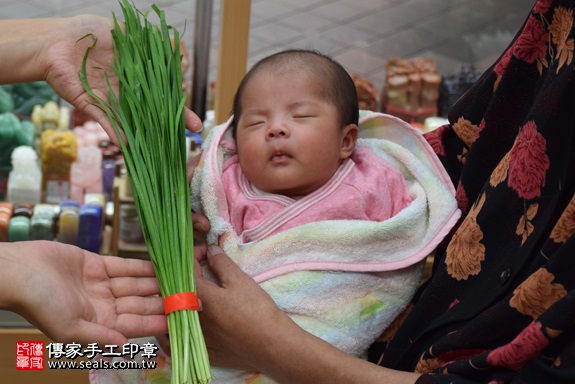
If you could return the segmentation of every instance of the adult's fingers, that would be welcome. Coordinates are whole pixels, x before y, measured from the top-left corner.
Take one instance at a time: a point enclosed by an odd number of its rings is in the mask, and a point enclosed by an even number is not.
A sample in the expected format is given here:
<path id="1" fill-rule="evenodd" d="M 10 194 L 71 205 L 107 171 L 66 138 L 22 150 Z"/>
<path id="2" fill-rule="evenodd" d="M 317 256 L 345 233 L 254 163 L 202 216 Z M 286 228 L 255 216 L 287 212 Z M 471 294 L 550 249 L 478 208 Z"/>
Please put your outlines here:
<path id="1" fill-rule="evenodd" d="M 209 266 L 223 287 L 230 285 L 233 281 L 247 276 L 223 251 L 219 246 L 213 245 L 209 245 L 207 253 L 208 255 L 207 260 Z"/>
<path id="2" fill-rule="evenodd" d="M 115 308 L 117 314 L 125 314 L 148 315 L 164 315 L 164 308 L 163 299 L 159 296 L 146 297 L 134 296 L 129 297 L 122 297 L 115 300 Z"/>
<path id="3" fill-rule="evenodd" d="M 117 257 L 118 256 L 103 256 L 97 255 L 103 259 L 107 274 L 110 278 L 119 277 L 155 277 L 155 272 L 153 268 L 153 265 L 150 261 L 137 259 Z"/>
<path id="4" fill-rule="evenodd" d="M 210 227 L 210 223 L 208 219 L 205 215 L 196 213 L 192 213 L 192 221 L 193 227 L 195 231 L 203 232 L 207 233 L 209 231 Z"/>
<path id="5" fill-rule="evenodd" d="M 74 342 L 82 344 L 94 343 L 95 342 L 101 345 L 118 345 L 120 346 L 128 342 L 127 338 L 136 336 L 127 335 L 116 327 L 113 329 L 106 326 L 85 320 L 82 319 L 69 327 L 66 332 L 61 335 L 56 335 L 46 334 L 51 338 L 59 342 Z M 141 336 L 143 336 L 140 332 L 136 332 Z M 76 335 L 72 337 L 71 335 Z"/>
<path id="6" fill-rule="evenodd" d="M 110 280 L 112 294 L 117 298 L 131 296 L 151 296 L 160 294 L 159 283 L 155 277 L 117 277 Z"/>
<path id="7" fill-rule="evenodd" d="M 184 117 L 186 125 L 186 128 L 192 131 L 196 132 L 200 132 L 202 129 L 202 123 L 200 119 L 196 114 L 186 107 L 184 109 Z"/>
<path id="8" fill-rule="evenodd" d="M 104 130 L 105 130 L 109 137 L 115 145 L 120 146 L 120 139 L 118 137 L 112 124 L 106 115 L 101 109 L 94 105 L 88 103 L 84 103 L 80 109 L 87 115 L 100 124 Z M 122 138 L 123 142 L 126 142 L 125 134 L 121 131 Z"/>
<path id="9" fill-rule="evenodd" d="M 160 315 L 150 315 L 142 316 L 134 314 L 120 314 L 114 328 L 123 335 L 129 338 L 149 336 L 152 335 L 156 335 L 168 332 L 167 318 L 164 314 Z"/>

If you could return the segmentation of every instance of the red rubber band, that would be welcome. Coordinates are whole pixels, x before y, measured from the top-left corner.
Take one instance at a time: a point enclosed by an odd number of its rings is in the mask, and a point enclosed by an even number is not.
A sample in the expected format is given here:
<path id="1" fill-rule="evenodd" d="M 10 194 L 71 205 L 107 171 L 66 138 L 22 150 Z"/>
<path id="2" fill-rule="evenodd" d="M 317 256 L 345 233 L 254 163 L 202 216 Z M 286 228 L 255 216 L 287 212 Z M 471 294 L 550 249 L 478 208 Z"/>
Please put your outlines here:
<path id="1" fill-rule="evenodd" d="M 168 296 L 163 299 L 164 303 L 164 310 L 166 315 L 176 311 L 185 310 L 199 310 L 199 304 L 197 295 L 193 292 L 182 292 Z"/>

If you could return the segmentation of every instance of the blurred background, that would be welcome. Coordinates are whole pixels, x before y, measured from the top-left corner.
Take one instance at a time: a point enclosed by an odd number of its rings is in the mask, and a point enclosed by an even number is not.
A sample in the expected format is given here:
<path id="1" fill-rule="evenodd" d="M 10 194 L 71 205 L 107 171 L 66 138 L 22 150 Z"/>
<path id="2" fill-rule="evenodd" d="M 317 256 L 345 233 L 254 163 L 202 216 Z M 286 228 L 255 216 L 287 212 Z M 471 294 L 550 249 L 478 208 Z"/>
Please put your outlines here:
<path id="1" fill-rule="evenodd" d="M 248 67 L 262 57 L 285 48 L 313 48 L 330 55 L 341 63 L 351 73 L 358 74 L 373 82 L 378 89 L 383 86 L 386 74 L 385 62 L 392 57 L 429 57 L 435 60 L 439 75 L 449 75 L 459 63 L 471 63 L 480 71 L 486 69 L 505 49 L 521 25 L 533 4 L 532 0 L 282 0 L 252 0 L 251 4 L 248 55 Z M 110 17 L 113 12 L 120 13 L 117 0 L 86 1 L 82 0 L 0 0 L 0 18 L 69 16 L 84 13 L 92 13 Z M 154 3 L 166 11 L 168 21 L 183 32 L 183 40 L 190 51 L 193 47 L 196 0 L 134 0 L 135 5 L 145 11 Z M 209 80 L 215 80 L 219 48 L 221 1 L 213 0 L 209 60 Z"/>

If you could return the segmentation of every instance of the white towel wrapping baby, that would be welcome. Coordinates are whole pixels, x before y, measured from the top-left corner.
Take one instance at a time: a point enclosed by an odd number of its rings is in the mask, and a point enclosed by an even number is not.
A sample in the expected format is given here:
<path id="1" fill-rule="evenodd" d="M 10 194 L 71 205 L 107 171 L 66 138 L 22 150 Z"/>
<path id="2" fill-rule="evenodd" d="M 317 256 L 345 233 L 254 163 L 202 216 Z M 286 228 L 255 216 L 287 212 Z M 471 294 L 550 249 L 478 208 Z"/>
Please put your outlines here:
<path id="1" fill-rule="evenodd" d="M 351 220 L 337 220 L 323 221 L 298 226 L 245 246 L 226 219 L 228 210 L 221 179 L 222 164 L 231 154 L 228 144 L 233 143 L 228 123 L 213 128 L 204 144 L 202 158 L 192 181 L 192 205 L 194 210 L 206 214 L 211 224 L 207 242 L 218 243 L 237 264 L 267 291 L 281 309 L 290 315 L 301 327 L 353 355 L 363 357 L 368 347 L 408 304 L 420 282 L 425 259 L 453 227 L 460 215 L 454 195 L 455 191 L 448 176 L 431 148 L 419 132 L 403 121 L 392 116 L 361 111 L 360 136 L 357 145 L 367 147 L 384 160 L 401 171 L 407 183 L 412 202 L 396 215 L 382 222 Z M 91 372 L 90 377 L 93 384 L 118 383 L 164 383 L 170 378 L 170 358 L 160 352 L 156 368 L 151 370 L 99 370 Z M 212 367 L 212 383 L 272 383 L 271 379 L 259 374 Z M 142 343 L 154 340 L 132 340 Z"/>
<path id="2" fill-rule="evenodd" d="M 407 305 L 420 282 L 424 260 L 452 228 L 460 215 L 455 198 L 453 185 L 434 152 L 420 133 L 402 120 L 385 114 L 361 111 L 360 137 L 356 145 L 366 147 L 404 174 L 412 200 L 411 204 L 390 219 L 380 222 L 357 220 L 337 220 L 321 221 L 298 226 L 245 246 L 229 222 L 228 207 L 221 176 L 223 163 L 232 155 L 230 122 L 214 127 L 204 142 L 202 157 L 192 180 L 192 206 L 194 211 L 204 213 L 210 221 L 211 229 L 208 235 L 208 243 L 218 243 L 238 265 L 267 291 L 281 309 L 290 315 L 301 327 L 347 352 L 359 356 L 363 356 L 369 346 Z M 241 377 L 238 372 L 222 371 L 214 368 L 214 382 L 235 382 L 232 376 Z"/>

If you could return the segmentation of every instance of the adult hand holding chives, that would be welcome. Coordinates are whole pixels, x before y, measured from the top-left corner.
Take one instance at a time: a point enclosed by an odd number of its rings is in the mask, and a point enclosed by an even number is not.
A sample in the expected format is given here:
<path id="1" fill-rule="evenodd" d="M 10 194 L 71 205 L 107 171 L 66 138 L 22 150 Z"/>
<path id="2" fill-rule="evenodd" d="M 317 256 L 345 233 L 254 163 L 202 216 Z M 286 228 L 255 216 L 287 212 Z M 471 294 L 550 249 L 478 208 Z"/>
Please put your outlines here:
<path id="1" fill-rule="evenodd" d="M 3 61 L 0 73 L 0 84 L 6 84 L 36 81 L 47 81 L 62 98 L 100 123 L 111 137 L 117 142 L 115 133 L 105 115 L 96 107 L 86 102 L 89 98 L 83 87 L 78 75 L 86 49 L 93 41 L 81 38 L 89 34 L 99 41 L 89 59 L 87 75 L 96 94 L 107 100 L 107 87 L 102 70 L 111 71 L 110 63 L 113 59 L 112 40 L 110 32 L 114 25 L 112 19 L 93 15 L 80 15 L 67 18 L 45 18 L 2 20 L 0 27 L 3 43 L 0 47 L 0 55 Z M 110 84 L 117 88 L 117 78 L 110 75 Z"/>
<path id="2" fill-rule="evenodd" d="M 97 38 L 97 43 L 92 49 L 86 64 L 86 76 L 95 94 L 108 102 L 108 90 L 104 74 L 108 73 L 110 85 L 117 91 L 118 78 L 111 69 L 111 65 L 114 61 L 112 36 L 110 32 L 114 27 L 114 21 L 110 18 L 93 15 L 79 15 L 74 17 L 59 18 L 9 19 L 1 20 L 0 27 L 3 43 L 0 47 L 0 57 L 2 57 L 2 71 L 0 71 L 0 84 L 10 84 L 22 82 L 47 81 L 60 97 L 88 115 L 92 119 L 100 123 L 114 142 L 119 144 L 116 134 L 107 116 L 97 107 L 87 102 L 89 100 L 94 101 L 85 90 L 78 76 L 78 70 L 81 66 L 87 47 L 93 44 Z M 201 121 L 189 108 L 184 108 L 185 126 L 192 131 L 200 131 L 202 127 Z"/>

